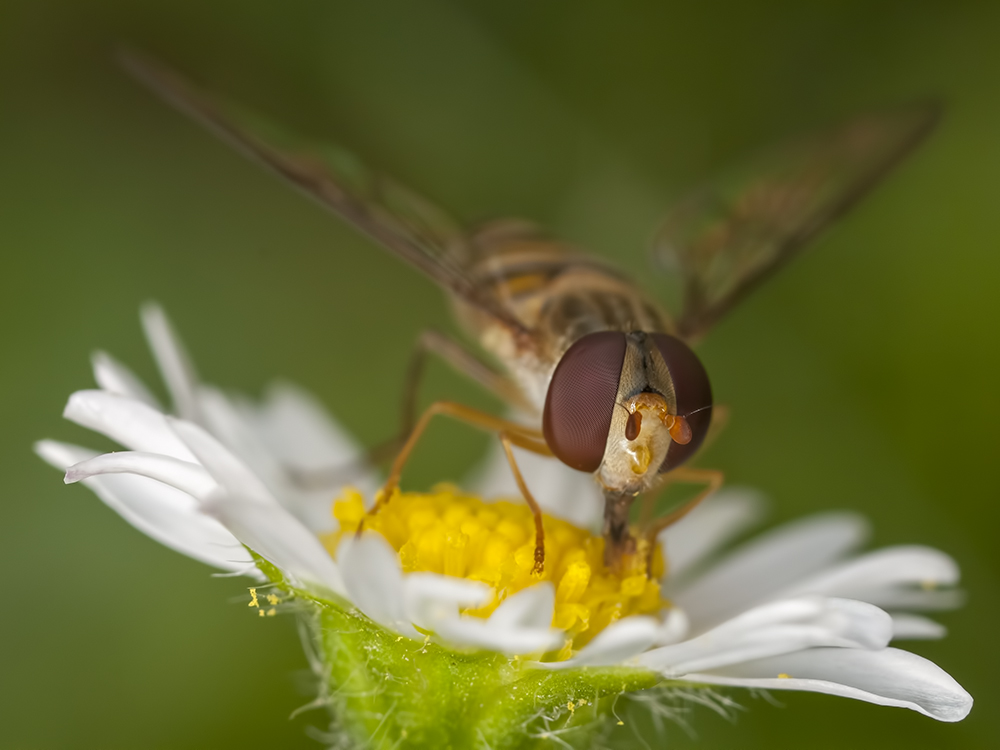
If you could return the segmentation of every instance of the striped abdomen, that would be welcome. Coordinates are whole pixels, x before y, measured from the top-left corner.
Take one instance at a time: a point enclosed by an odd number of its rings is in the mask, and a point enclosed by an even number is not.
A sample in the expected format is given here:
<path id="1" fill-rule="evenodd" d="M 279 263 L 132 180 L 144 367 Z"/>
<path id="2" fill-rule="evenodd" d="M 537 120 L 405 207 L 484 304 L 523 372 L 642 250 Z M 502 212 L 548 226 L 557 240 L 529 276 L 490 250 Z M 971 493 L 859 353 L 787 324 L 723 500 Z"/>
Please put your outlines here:
<path id="1" fill-rule="evenodd" d="M 626 277 L 599 259 L 579 253 L 567 245 L 541 238 L 527 227 L 503 225 L 488 228 L 472 238 L 473 255 L 470 261 L 470 269 L 477 283 L 494 295 L 530 329 L 538 333 L 544 351 L 539 353 L 542 365 L 555 363 L 572 343 L 586 334 L 602 330 L 671 332 L 674 327 L 665 312 Z M 511 353 L 497 352 L 504 360 Z"/>

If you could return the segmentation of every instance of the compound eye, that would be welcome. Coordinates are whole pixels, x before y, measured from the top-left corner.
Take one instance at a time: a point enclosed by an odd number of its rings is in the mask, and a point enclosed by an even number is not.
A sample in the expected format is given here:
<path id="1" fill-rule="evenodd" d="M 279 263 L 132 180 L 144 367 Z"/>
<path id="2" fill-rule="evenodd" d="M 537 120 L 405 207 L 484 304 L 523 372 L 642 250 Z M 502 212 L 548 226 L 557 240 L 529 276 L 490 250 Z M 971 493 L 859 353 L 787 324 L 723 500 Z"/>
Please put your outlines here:
<path id="1" fill-rule="evenodd" d="M 699 359 L 689 347 L 678 338 L 665 334 L 652 334 L 651 337 L 664 360 L 670 374 L 676 395 L 678 416 L 684 417 L 690 430 L 691 437 L 686 443 L 672 442 L 659 471 L 663 473 L 677 467 L 693 456 L 702 443 L 707 433 L 711 419 L 713 399 L 708 376 Z"/>
<path id="2" fill-rule="evenodd" d="M 543 432 L 548 446 L 559 459 L 571 467 L 581 471 L 592 472 L 597 470 L 603 459 L 615 405 L 626 349 L 626 338 L 623 332 L 603 331 L 586 335 L 574 343 L 565 353 L 555 369 L 547 393 L 543 414 Z"/>

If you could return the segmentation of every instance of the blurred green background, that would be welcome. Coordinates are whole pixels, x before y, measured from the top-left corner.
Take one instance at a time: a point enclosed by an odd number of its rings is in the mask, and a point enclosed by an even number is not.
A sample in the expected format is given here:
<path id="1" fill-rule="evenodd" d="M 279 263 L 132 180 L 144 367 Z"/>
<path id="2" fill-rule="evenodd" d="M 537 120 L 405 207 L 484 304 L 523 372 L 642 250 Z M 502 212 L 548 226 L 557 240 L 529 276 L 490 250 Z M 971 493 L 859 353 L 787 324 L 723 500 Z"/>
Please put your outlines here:
<path id="1" fill-rule="evenodd" d="M 693 183 L 767 141 L 864 109 L 934 94 L 948 101 L 948 118 L 929 143 L 858 209 L 717 329 L 701 349 L 720 400 L 732 406 L 731 428 L 701 461 L 771 496 L 774 521 L 831 508 L 855 508 L 873 520 L 876 544 L 919 542 L 944 548 L 959 560 L 970 599 L 964 610 L 943 615 L 949 638 L 911 646 L 953 674 L 978 700 L 969 719 L 946 726 L 913 713 L 816 695 L 780 694 L 780 705 L 734 693 L 747 710 L 729 722 L 703 709 L 691 716 L 697 738 L 674 726 L 649 746 L 719 748 L 983 748 L 1000 746 L 997 644 L 1000 495 L 995 477 L 1000 409 L 997 386 L 1000 260 L 1000 4 L 953 2 L 492 2 L 329 2 L 1 0 L 0 16 L 0 411 L 4 490 L 0 539 L 5 601 L 0 674 L 1 746 L 15 748 L 317 748 L 305 728 L 324 722 L 320 713 L 288 714 L 309 700 L 309 682 L 292 618 L 257 619 L 246 607 L 245 586 L 154 544 L 31 454 L 30 443 L 42 436 L 102 444 L 59 418 L 67 394 L 92 383 L 87 356 L 104 347 L 159 387 L 139 330 L 137 306 L 156 298 L 169 310 L 207 380 L 254 394 L 278 374 L 314 390 L 359 438 L 371 444 L 390 434 L 409 348 L 421 327 L 450 325 L 442 297 L 429 283 L 139 89 L 113 65 L 110 50 L 121 39 L 156 53 L 197 78 L 313 135 L 329 134 L 468 220 L 510 214 L 527 216 L 600 253 L 636 255 L 672 198 Z M 407 478 L 414 486 L 461 474 L 485 448 L 485 438 L 441 426 Z M 490 405 L 471 386 L 436 367 L 425 392 Z M 646 747 L 623 730 L 621 747 Z"/>

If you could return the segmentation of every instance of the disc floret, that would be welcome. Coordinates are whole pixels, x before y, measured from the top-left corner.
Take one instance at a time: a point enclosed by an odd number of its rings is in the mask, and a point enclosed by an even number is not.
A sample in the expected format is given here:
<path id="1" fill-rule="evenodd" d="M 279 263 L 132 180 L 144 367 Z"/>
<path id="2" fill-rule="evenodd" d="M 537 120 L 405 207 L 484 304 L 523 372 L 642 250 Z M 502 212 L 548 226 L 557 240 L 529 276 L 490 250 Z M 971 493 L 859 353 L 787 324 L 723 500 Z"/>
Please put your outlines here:
<path id="1" fill-rule="evenodd" d="M 522 503 L 502 501 L 490 502 L 446 484 L 428 493 L 398 493 L 376 516 L 366 515 L 362 494 L 348 488 L 332 507 L 341 529 L 322 540 L 334 556 L 343 536 L 355 533 L 363 521 L 364 529 L 380 533 L 398 553 L 404 573 L 431 572 L 485 583 L 495 591 L 493 600 L 485 606 L 465 610 L 463 614 L 486 618 L 508 597 L 543 581 L 551 581 L 557 592 L 552 626 L 566 632 L 566 644 L 551 658 L 566 659 L 612 623 L 631 615 L 657 613 L 670 606 L 659 590 L 664 566 L 659 547 L 641 549 L 615 571 L 604 565 L 604 538 L 563 520 L 545 515 L 545 568 L 539 573 L 534 570 L 534 522 L 530 509 Z"/>

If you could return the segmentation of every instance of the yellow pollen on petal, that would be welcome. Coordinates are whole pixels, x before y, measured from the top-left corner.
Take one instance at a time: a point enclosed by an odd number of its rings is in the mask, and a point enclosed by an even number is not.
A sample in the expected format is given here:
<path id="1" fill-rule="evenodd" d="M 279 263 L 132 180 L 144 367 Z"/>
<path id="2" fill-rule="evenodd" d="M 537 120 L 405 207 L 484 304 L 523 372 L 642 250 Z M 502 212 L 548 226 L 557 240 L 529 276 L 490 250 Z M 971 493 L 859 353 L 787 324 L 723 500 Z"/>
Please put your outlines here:
<path id="1" fill-rule="evenodd" d="M 790 679 L 790 675 L 786 673 L 780 673 L 776 676 L 780 679 Z"/>
<path id="2" fill-rule="evenodd" d="M 488 605 L 463 612 L 467 615 L 487 618 L 505 599 L 541 581 L 552 581 L 557 593 L 552 626 L 567 632 L 565 645 L 545 658 L 567 659 L 606 627 L 625 616 L 659 613 L 670 604 L 661 596 L 659 582 L 664 566 L 659 547 L 651 551 L 641 540 L 637 554 L 623 563 L 621 571 L 610 570 L 604 563 L 604 538 L 560 519 L 544 515 L 545 557 L 543 573 L 534 573 L 535 525 L 530 509 L 523 502 L 489 502 L 442 484 L 429 493 L 398 493 L 373 516 L 366 516 L 362 494 L 348 488 L 334 504 L 333 513 L 341 529 L 320 538 L 333 557 L 343 537 L 355 534 L 363 519 L 365 532 L 379 532 L 398 553 L 403 572 L 431 572 L 486 583 L 497 593 Z M 646 572 L 646 560 L 650 560 L 650 576 Z"/>

